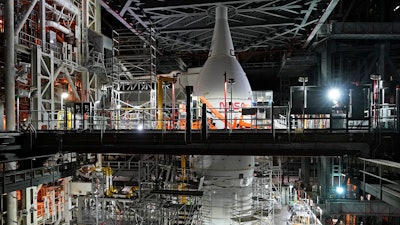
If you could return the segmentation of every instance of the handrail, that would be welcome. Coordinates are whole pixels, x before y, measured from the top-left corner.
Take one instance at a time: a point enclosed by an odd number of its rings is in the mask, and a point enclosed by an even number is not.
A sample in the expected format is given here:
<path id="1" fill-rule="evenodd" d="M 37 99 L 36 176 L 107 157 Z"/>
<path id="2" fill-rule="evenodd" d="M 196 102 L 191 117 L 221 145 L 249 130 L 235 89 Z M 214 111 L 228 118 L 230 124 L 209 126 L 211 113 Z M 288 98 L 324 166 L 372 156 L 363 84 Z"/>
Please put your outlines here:
<path id="1" fill-rule="evenodd" d="M 371 115 L 367 115 L 361 118 L 353 118 L 345 115 L 317 114 L 290 114 L 288 106 L 253 106 L 252 109 L 256 110 L 256 114 L 249 116 L 234 118 L 226 118 L 219 108 L 213 107 L 209 101 L 202 96 L 198 99 L 207 106 L 207 111 L 212 113 L 213 117 L 220 122 L 227 122 L 227 126 L 222 129 L 215 127 L 211 130 L 212 124 L 209 124 L 209 131 L 218 130 L 225 130 L 232 127 L 237 132 L 240 130 L 263 130 L 284 132 L 289 133 L 293 132 L 298 128 L 302 128 L 303 132 L 324 131 L 331 132 L 335 131 L 346 132 L 370 132 L 375 129 L 389 132 L 398 130 L 397 123 L 397 118 L 391 115 L 397 112 L 391 112 L 391 114 L 380 114 L 379 124 L 372 124 Z M 145 107 L 148 103 L 147 101 L 145 105 L 135 107 L 130 105 L 116 109 L 92 110 L 85 118 L 74 117 L 73 109 L 71 109 L 71 116 L 72 120 L 77 122 L 68 126 L 66 130 L 83 130 L 87 131 L 106 130 L 156 130 L 158 124 L 163 124 L 162 132 L 174 132 L 186 129 L 185 125 L 184 109 L 178 106 L 174 109 L 170 108 L 163 108 L 162 112 L 169 115 L 174 111 L 179 113 L 176 117 L 166 116 L 160 122 L 155 114 L 161 109 Z M 45 111 L 37 110 L 30 110 L 28 111 L 20 110 L 21 113 L 25 113 L 43 115 L 41 120 L 33 120 L 29 121 L 30 125 L 28 132 L 36 133 L 42 130 L 62 130 L 55 125 L 61 121 Z M 200 118 L 194 118 L 195 123 L 198 128 L 201 128 Z M 195 116 L 201 115 L 201 108 L 195 108 Z M 235 111 L 236 115 L 240 114 Z"/>
<path id="2" fill-rule="evenodd" d="M 103 161 L 103 165 L 108 166 L 115 169 L 126 169 L 131 170 L 133 168 L 139 168 L 139 162 L 123 161 Z"/>
<path id="3" fill-rule="evenodd" d="M 53 166 L 47 167 L 39 167 L 30 169 L 20 170 L 15 170 L 5 171 L 1 172 L 0 186 L 2 186 L 3 187 L 2 192 L 6 191 L 5 190 L 4 188 L 9 186 L 9 185 L 21 182 L 33 181 L 39 178 L 47 177 L 51 178 L 51 176 L 53 180 L 58 178 L 54 176 L 61 174 L 64 171 L 69 171 L 65 169 L 66 167 L 70 169 L 71 170 L 75 170 L 74 168 L 75 162 L 68 162 L 70 163 L 58 164 Z M 19 187 L 15 187 L 16 189 Z"/>

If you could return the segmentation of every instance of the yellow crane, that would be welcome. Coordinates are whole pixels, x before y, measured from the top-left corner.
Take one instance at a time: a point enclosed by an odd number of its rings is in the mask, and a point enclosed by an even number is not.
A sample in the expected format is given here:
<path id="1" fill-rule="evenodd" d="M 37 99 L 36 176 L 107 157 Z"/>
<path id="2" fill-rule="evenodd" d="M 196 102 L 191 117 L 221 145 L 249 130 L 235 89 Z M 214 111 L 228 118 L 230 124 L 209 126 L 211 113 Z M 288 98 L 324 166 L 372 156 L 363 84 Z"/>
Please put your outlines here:
<path id="1" fill-rule="evenodd" d="M 162 85 L 163 87 L 163 82 L 170 82 L 172 85 L 172 116 L 171 116 L 173 120 L 172 122 L 174 123 L 175 109 L 175 100 L 174 85 L 176 82 L 176 77 L 172 77 L 158 76 L 157 87 L 157 111 L 158 109 L 157 118 L 157 129 L 162 129 L 163 127 L 163 92 Z"/>

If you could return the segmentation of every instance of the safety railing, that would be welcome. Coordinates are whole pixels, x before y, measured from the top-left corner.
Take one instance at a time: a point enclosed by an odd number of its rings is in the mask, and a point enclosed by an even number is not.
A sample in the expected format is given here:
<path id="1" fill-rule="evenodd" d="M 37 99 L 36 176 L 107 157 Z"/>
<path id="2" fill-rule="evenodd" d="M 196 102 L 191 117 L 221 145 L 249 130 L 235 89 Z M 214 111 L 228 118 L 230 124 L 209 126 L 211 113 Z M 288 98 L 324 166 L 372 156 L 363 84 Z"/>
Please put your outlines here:
<path id="1" fill-rule="evenodd" d="M 160 109 L 154 108 L 123 108 L 107 110 L 92 110 L 86 113 L 75 113 L 72 108 L 67 107 L 67 109 L 52 113 L 49 111 L 32 111 L 20 110 L 20 117 L 25 119 L 25 121 L 19 121 L 20 127 L 28 127 L 33 125 L 36 130 L 98 130 L 102 129 L 125 130 L 131 130 L 135 129 L 142 130 L 152 129 L 167 130 L 186 130 L 186 110 L 181 108 L 164 108 Z M 278 129 L 286 129 L 288 124 L 287 109 L 272 116 L 272 107 L 255 107 L 250 109 L 243 109 L 247 113 L 242 113 L 242 109 L 229 111 L 224 115 L 224 109 L 216 109 L 217 115 L 207 115 L 206 126 L 211 130 L 229 129 L 233 130 L 250 129 L 248 130 L 270 129 L 274 126 Z M 199 130 L 203 127 L 201 117 L 202 115 L 201 108 L 196 108 L 191 111 L 192 117 L 192 130 Z M 155 116 L 162 113 L 162 117 Z M 35 118 L 40 118 L 40 120 L 35 120 Z M 26 121 L 31 121 L 28 125 Z M 30 118 L 26 119 L 27 114 Z"/>
<path id="2" fill-rule="evenodd" d="M 18 43 L 17 44 L 24 46 L 28 48 L 32 48 L 35 45 L 41 45 L 41 43 L 42 41 L 38 38 L 34 36 L 21 31 L 21 32 L 18 33 L 18 40 L 17 38 Z"/>
<path id="3" fill-rule="evenodd" d="M 103 161 L 103 166 L 105 166 L 118 170 L 126 170 L 130 171 L 134 169 L 138 169 L 140 165 L 139 166 L 139 162 L 131 161 L 116 161 L 110 160 L 112 161 Z"/>
<path id="4" fill-rule="evenodd" d="M 54 155 L 43 155 L 45 156 L 31 157 L 20 159 L 8 160 L 0 161 L 0 186 L 3 192 L 11 191 L 12 187 L 16 188 L 15 184 L 21 183 L 18 187 L 24 186 L 28 187 L 33 185 L 36 180 L 44 180 L 53 181 L 58 180 L 63 172 L 74 171 L 76 163 L 76 159 L 69 157 L 68 160 L 61 158 L 56 161 Z"/>
<path id="5" fill-rule="evenodd" d="M 191 110 L 191 130 L 200 132 L 204 126 L 211 132 L 214 130 L 223 130 L 231 132 L 244 131 L 259 131 L 288 133 L 292 132 L 305 131 L 311 132 L 315 131 L 334 132 L 369 132 L 373 129 L 392 131 L 397 131 L 397 118 L 395 108 L 381 108 L 382 113 L 361 118 L 350 118 L 347 113 L 313 114 L 290 114 L 288 107 L 282 106 L 265 106 L 261 107 L 255 106 L 256 107 L 235 109 L 215 108 L 211 110 L 207 108 L 204 114 L 201 107 L 196 107 Z M 25 121 L 19 121 L 20 127 L 27 127 L 32 126 L 36 131 L 45 130 L 83 130 L 87 131 L 100 130 L 160 130 L 164 132 L 182 131 L 187 129 L 186 106 L 182 104 L 175 108 L 148 108 L 142 107 L 107 109 L 92 109 L 87 112 L 74 112 L 73 107 L 66 107 L 66 110 L 61 110 L 57 112 L 43 111 L 19 111 L 20 117 L 25 119 Z M 383 113 L 384 110 L 391 109 L 389 113 Z M 201 118 L 206 115 L 205 119 Z M 30 121 L 28 125 L 26 121 Z"/>
<path id="6" fill-rule="evenodd" d="M 373 127 L 375 127 L 381 130 L 397 130 L 397 109 L 396 104 L 380 104 L 377 109 L 373 109 L 371 110 L 372 114 L 371 118 Z"/>

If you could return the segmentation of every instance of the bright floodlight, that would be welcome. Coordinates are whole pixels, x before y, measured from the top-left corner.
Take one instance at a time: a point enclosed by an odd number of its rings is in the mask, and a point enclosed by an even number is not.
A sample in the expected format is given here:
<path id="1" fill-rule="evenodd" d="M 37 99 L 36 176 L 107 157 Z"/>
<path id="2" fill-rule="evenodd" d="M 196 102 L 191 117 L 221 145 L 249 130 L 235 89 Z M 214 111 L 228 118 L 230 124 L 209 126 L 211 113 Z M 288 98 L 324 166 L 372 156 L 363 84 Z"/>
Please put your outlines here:
<path id="1" fill-rule="evenodd" d="M 61 95 L 61 98 L 64 99 L 68 97 L 68 93 L 67 92 L 63 92 Z"/>
<path id="2" fill-rule="evenodd" d="M 137 127 L 137 130 L 143 130 L 143 125 L 139 124 Z"/>
<path id="3" fill-rule="evenodd" d="M 341 94 L 339 90 L 335 88 L 331 89 L 330 89 L 328 93 L 328 96 L 330 100 L 335 101 L 339 100 Z"/>
<path id="4" fill-rule="evenodd" d="M 336 193 L 339 194 L 343 194 L 344 192 L 344 191 L 343 187 L 338 186 L 337 188 L 336 186 Z"/>

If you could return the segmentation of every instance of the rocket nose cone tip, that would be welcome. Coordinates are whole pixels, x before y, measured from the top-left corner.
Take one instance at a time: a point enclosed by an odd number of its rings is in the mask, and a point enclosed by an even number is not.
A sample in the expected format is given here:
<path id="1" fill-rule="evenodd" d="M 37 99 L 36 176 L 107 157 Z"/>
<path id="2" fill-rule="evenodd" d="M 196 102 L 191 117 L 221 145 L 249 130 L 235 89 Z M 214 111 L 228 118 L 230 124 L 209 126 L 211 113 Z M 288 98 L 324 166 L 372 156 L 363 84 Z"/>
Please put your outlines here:
<path id="1" fill-rule="evenodd" d="M 216 20 L 219 19 L 227 19 L 227 7 L 223 6 L 217 6 L 215 9 L 215 14 Z"/>

